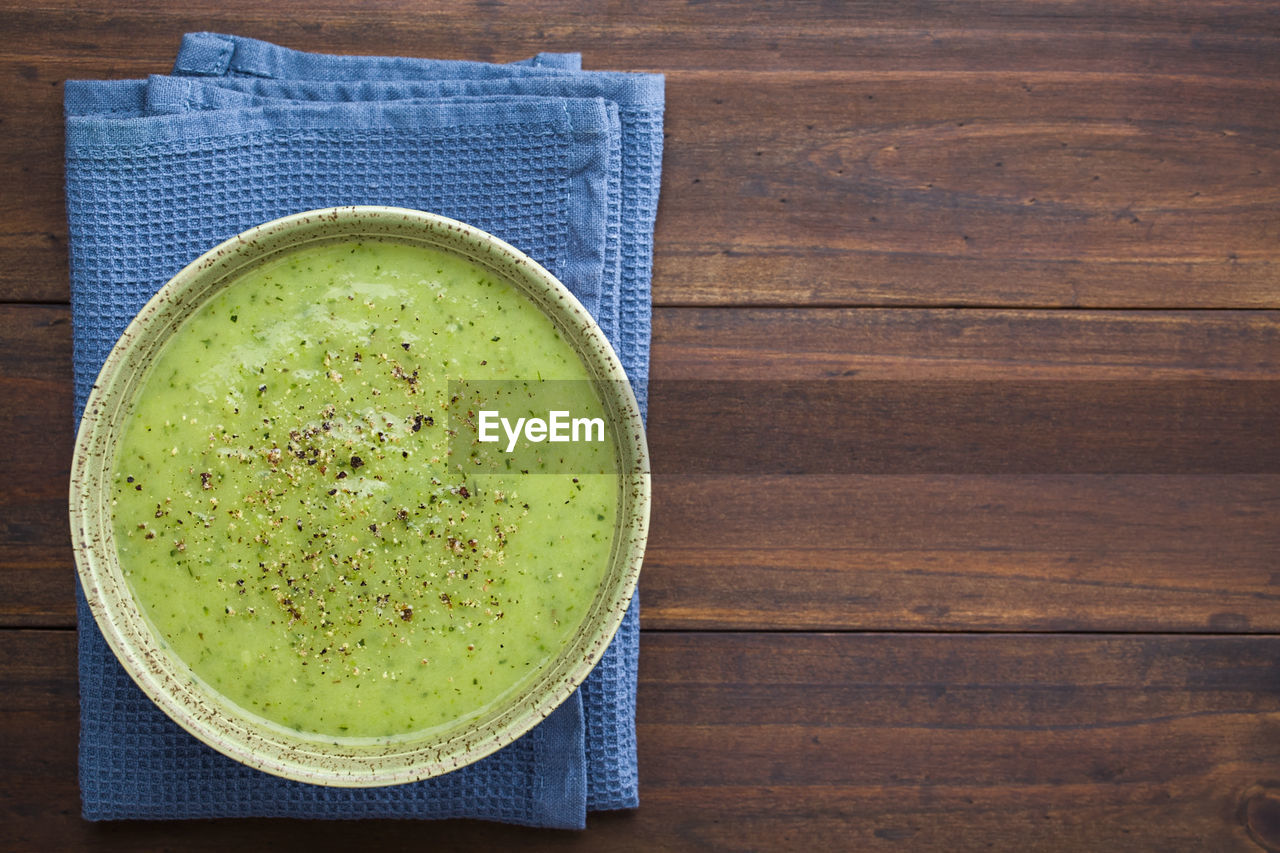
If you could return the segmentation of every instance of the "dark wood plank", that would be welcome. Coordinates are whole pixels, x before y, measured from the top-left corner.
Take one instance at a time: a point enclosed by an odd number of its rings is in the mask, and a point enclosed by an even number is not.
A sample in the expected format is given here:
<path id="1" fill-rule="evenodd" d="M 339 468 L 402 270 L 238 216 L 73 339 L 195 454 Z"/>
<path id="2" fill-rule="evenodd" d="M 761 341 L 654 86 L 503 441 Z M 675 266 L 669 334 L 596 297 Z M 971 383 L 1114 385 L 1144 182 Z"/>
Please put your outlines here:
<path id="1" fill-rule="evenodd" d="M 1276 554 L 1280 552 L 1280 471 L 1239 472 L 1256 448 L 1260 466 L 1276 441 L 1249 444 L 1249 432 L 1212 434 L 1220 412 L 1203 403 L 1180 416 L 1183 429 L 1206 440 L 1206 450 L 1180 445 L 1209 472 L 1193 472 L 1175 455 L 1166 474 L 1137 474 L 1114 449 L 1144 448 L 1153 464 L 1164 458 L 1123 419 L 1102 426 L 1094 450 L 1077 443 L 1081 458 L 1053 458 L 1018 475 L 991 474 L 1006 446 L 979 424 L 964 435 L 979 466 L 956 460 L 928 429 L 907 442 L 892 433 L 893 420 L 873 421 L 901 467 L 839 475 L 761 476 L 741 467 L 728 477 L 677 473 L 707 470 L 704 457 L 726 451 L 696 440 L 673 443 L 656 431 L 650 441 L 686 454 L 661 460 L 642 592 L 646 626 L 663 628 L 908 629 L 1280 631 Z M 853 377 L 907 389 L 918 376 L 960 391 L 976 380 L 1001 386 L 1042 380 L 1082 395 L 1063 397 L 1056 412 L 1069 424 L 1072 404 L 1101 383 L 1266 380 L 1280 372 L 1280 315 L 1273 313 L 1020 312 L 863 310 L 777 311 L 665 309 L 655 319 L 653 428 L 673 423 L 672 410 L 702 405 L 682 389 L 682 380 Z M 15 457 L 19 487 L 4 492 L 0 542 L 1 625 L 71 625 L 73 576 L 66 527 L 65 491 L 71 440 L 65 308 L 9 305 L 0 309 L 0 394 L 13 403 L 0 414 L 0 427 L 36 452 Z M 1031 431 L 1043 447 L 1074 442 L 1072 430 L 1047 423 Z M 1142 416 L 1140 396 L 1131 401 L 1129 416 Z M 735 439 L 750 449 L 750 434 Z M 908 397 L 904 411 L 920 411 Z"/>
<path id="2" fill-rule="evenodd" d="M 655 311 L 651 379 L 655 382 L 713 379 L 736 380 L 813 380 L 833 378 L 880 380 L 1176 380 L 1269 380 L 1280 376 L 1280 311 L 1167 312 L 1163 311 L 884 310 L 688 309 Z"/>
<path id="3" fill-rule="evenodd" d="M 317 10 L 315 31 L 282 30 L 270 12 L 225 10 L 225 28 L 317 49 L 507 59 L 537 50 L 600 45 L 604 64 L 669 71 L 668 139 L 654 283 L 659 304 L 978 305 L 1255 308 L 1280 306 L 1280 263 L 1270 228 L 1280 208 L 1275 192 L 1280 154 L 1275 144 L 1279 26 L 1264 13 L 1227 3 L 1213 15 L 1137 5 L 1127 15 L 1088 4 L 1026 8 L 977 3 L 974 16 L 884 4 L 855 14 L 808 6 L 776 22 L 780 7 L 727 16 L 723 8 L 675 4 L 668 14 L 621 4 L 607 24 L 586 25 L 568 4 L 557 10 L 530 12 L 542 25 L 505 25 L 498 41 L 490 18 L 464 8 L 426 16 L 388 7 L 380 19 L 339 7 Z M 181 32 L 219 23 L 146 8 L 95 13 L 73 8 L 0 11 L 0 30 L 21 34 L 0 57 L 0 110 L 7 132 L 0 143 L 0 178 L 10 189 L 0 201 L 0 300 L 66 300 L 66 233 L 62 201 L 60 87 L 67 77 L 138 76 L 167 70 Z M 857 44 L 879 44 L 885 55 L 864 58 Z"/>
<path id="4" fill-rule="evenodd" d="M 956 636 L 704 636 L 680 634 L 651 639 L 643 651 L 640 726 L 651 805 L 733 802 L 715 829 L 699 825 L 696 806 L 680 808 L 686 833 L 728 846 L 785 833 L 785 846 L 820 848 L 832 838 L 846 839 L 849 849 L 1246 849 L 1250 843 L 1234 816 L 1242 794 L 1274 771 L 1278 755 L 1269 715 L 1276 707 L 1274 640 Z"/>
<path id="5" fill-rule="evenodd" d="M 1007 0 L 937 4 L 878 2 L 853 5 L 778 1 L 757 3 L 659 1 L 592 3 L 581 0 L 519 4 L 472 0 L 445 5 L 372 0 L 356 8 L 336 0 L 308 4 L 305 25 L 249 0 L 231 0 L 210 8 L 157 8 L 153 3 L 116 3 L 108 12 L 65 1 L 32 9 L 11 0 L 0 13 L 0 23 L 13 38 L 4 48 L 9 55 L 38 59 L 73 48 L 116 61 L 138 57 L 129 47 L 139 43 L 146 50 L 171 50 L 174 36 L 199 29 L 241 33 L 313 51 L 437 56 L 502 61 L 542 50 L 581 51 L 593 67 L 676 69 L 707 68 L 850 70 L 918 68 L 938 71 L 1007 68 L 1251 76 L 1277 73 L 1277 25 L 1269 10 L 1236 0 L 1189 5 L 1140 2 L 1018 2 Z"/>
<path id="6" fill-rule="evenodd" d="M 1274 779 L 1280 752 L 1279 639 L 1218 637 L 815 635 L 649 633 L 642 643 L 638 732 L 641 755 L 641 807 L 635 813 L 592 817 L 586 834 L 536 832 L 452 821 L 430 826 L 432 845 L 446 849 L 509 846 L 614 850 L 840 848 L 867 850 L 1249 850 L 1280 845 L 1274 817 L 1280 798 Z M 7 699 L 0 714 L 0 804 L 11 849 L 212 849 L 419 844 L 424 828 L 412 822 L 351 823 L 262 821 L 89 825 L 78 818 L 75 760 L 77 723 L 74 635 L 69 632 L 0 631 L 0 684 Z"/>
<path id="7" fill-rule="evenodd" d="M 1084 307 L 1275 307 L 1280 304 L 1280 271 L 1270 230 L 1280 206 L 1265 176 L 1280 171 L 1274 82 L 1093 75 L 1015 74 L 691 74 L 673 75 L 669 89 L 668 142 L 658 233 L 654 298 L 667 303 L 1030 305 Z"/>
<path id="8" fill-rule="evenodd" d="M 71 583 L 73 576 L 67 515 L 67 493 L 74 432 L 71 385 L 71 329 L 66 306 L 0 305 L 0 434 L 5 436 L 6 487 L 0 491 L 0 588 L 6 596 L 15 596 L 12 607 L 0 607 L 15 616 L 0 617 L 0 624 L 63 625 L 74 612 Z"/>
<path id="9" fill-rule="evenodd" d="M 981 630 L 1108 630 L 1275 631 L 1280 625 L 1280 579 L 1275 566 L 1280 547 L 1280 474 L 1248 476 L 963 475 L 656 477 L 651 539 L 640 584 L 645 626 L 656 628 L 726 628 Z"/>
<path id="10" fill-rule="evenodd" d="M 1164 380 L 834 380 L 772 380 L 763 375 L 755 380 L 677 380 L 650 383 L 649 447 L 654 475 L 889 474 L 1118 474 L 1214 475 L 1280 473 L 1280 381 Z"/>
<path id="11" fill-rule="evenodd" d="M 1280 378 L 1280 314 L 1274 311 L 991 310 L 987 308 L 1280 309 L 1280 257 L 1276 250 L 1280 20 L 1272 7 L 1229 0 L 1174 5 L 1135 0 L 970 0 L 961 3 L 683 2 L 408 3 L 316 1 L 303 10 L 239 0 L 209 6 L 0 1 L 0 303 L 67 301 L 60 82 L 73 77 L 116 78 L 166 72 L 185 30 L 240 32 L 306 50 L 509 60 L 541 50 L 582 50 L 586 66 L 668 72 L 667 142 L 654 278 L 656 310 L 651 437 L 661 451 L 651 541 L 642 584 L 644 624 L 639 721 L 643 807 L 636 813 L 594 816 L 583 835 L 470 823 L 256 821 L 90 825 L 78 819 L 74 632 L 18 628 L 74 624 L 65 494 L 72 436 L 66 305 L 0 305 L 0 428 L 9 440 L 9 482 L 0 504 L 0 821 L 5 849 L 403 848 L 483 849 L 1280 850 L 1280 565 L 1280 473 L 1272 469 L 1267 383 Z M 816 456 L 832 448 L 766 426 L 686 440 L 699 399 L 690 380 L 841 380 L 878 402 L 844 410 L 876 452 L 825 475 L 729 474 L 705 476 L 720 441 L 753 453 L 765 437 Z M 1021 408 L 1034 433 L 977 436 L 962 409 L 984 387 L 1023 403 L 1048 388 L 1047 406 Z M 1133 426 L 1159 424 L 1170 393 L 1187 393 L 1161 444 Z M 1087 432 L 1103 404 L 1131 419 Z M 1124 634 L 966 634 L 1034 630 Z"/>
<path id="12" fill-rule="evenodd" d="M 710 311 L 658 313 L 658 346 L 651 383 L 650 447 L 657 473 L 983 473 L 1263 473 L 1280 471 L 1279 314 L 1268 312 L 1183 315 L 1160 313 L 902 311 L 865 309 L 858 311 Z M 666 316 L 680 321 L 665 328 Z"/>
<path id="13" fill-rule="evenodd" d="M 655 516 L 642 586 L 646 626 L 674 628 L 709 627 L 984 629 L 1276 630 L 1279 479 L 1274 475 L 1082 476 L 1057 473 L 1144 438 L 1120 426 L 1084 458 L 1060 459 L 1047 455 L 1037 476 L 937 475 L 760 477 L 678 476 L 681 458 L 671 459 L 655 482 Z M 733 380 L 851 378 L 907 384 L 918 380 L 1077 383 L 1083 400 L 1098 379 L 1110 382 L 1270 379 L 1280 374 L 1280 314 L 1230 312 L 802 311 L 718 310 L 659 311 L 655 318 L 654 383 L 659 390 L 692 378 Z M 903 447 L 902 464 L 931 459 L 932 433 L 905 442 L 885 431 L 884 444 Z M 994 437 L 975 436 L 968 451 L 993 453 L 986 463 L 996 471 L 1004 446 Z M 708 443 L 683 462 L 694 470 L 706 470 L 705 456 L 733 451 Z M 1038 424 L 1039 438 L 1071 442 L 1075 432 Z M 651 420 L 655 427 L 666 417 L 656 396 Z M 693 397 L 679 402 L 693 411 L 703 404 Z M 1237 461 L 1248 462 L 1251 449 L 1241 445 Z M 752 454 L 750 435 L 737 439 Z M 650 433 L 655 446 L 669 439 Z"/>

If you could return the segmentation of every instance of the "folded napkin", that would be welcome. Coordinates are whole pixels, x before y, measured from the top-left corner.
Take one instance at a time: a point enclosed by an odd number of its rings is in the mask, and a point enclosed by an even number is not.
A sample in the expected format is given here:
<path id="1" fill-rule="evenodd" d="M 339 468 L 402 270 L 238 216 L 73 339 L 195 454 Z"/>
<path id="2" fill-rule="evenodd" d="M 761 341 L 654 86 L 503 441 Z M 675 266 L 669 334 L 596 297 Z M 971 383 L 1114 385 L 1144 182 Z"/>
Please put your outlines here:
<path id="1" fill-rule="evenodd" d="M 663 80 L 658 75 L 582 72 L 577 54 L 545 54 L 511 65 L 385 57 L 348 57 L 301 53 L 257 40 L 198 32 L 185 37 L 172 75 L 125 81 L 70 81 L 65 85 L 67 206 L 70 234 L 76 418 L 110 348 L 141 305 L 181 267 L 209 248 L 252 225 L 298 211 L 343 204 L 383 204 L 427 210 L 469 222 L 519 247 L 555 273 L 596 316 L 626 367 L 643 410 L 648 371 L 651 253 L 662 144 Z M 337 789 L 283 780 L 240 765 L 198 742 L 166 718 L 136 687 L 109 651 L 78 589 L 81 703 L 80 777 L 85 818 L 95 819 L 277 816 L 319 818 L 386 817 L 429 818 L 468 817 L 539 826 L 581 828 L 587 812 L 637 806 L 634 710 L 639 631 L 635 601 L 603 659 L 577 693 L 525 737 L 471 766 L 421 783 L 373 789 Z"/>

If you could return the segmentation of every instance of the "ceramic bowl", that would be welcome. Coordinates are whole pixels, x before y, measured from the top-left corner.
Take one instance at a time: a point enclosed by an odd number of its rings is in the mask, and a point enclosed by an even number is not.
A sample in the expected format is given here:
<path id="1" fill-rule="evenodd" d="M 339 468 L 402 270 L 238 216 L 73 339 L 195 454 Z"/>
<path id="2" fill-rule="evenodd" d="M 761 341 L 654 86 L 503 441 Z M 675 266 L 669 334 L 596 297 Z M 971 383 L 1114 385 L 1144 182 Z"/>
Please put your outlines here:
<path id="1" fill-rule="evenodd" d="M 459 222 L 420 211 L 381 207 L 344 207 L 301 213 L 255 227 L 210 250 L 177 274 L 141 310 L 109 354 L 86 405 L 76 442 L 71 479 L 70 514 L 75 560 L 88 605 L 109 646 L 139 687 L 173 720 L 197 738 L 231 758 L 272 774 L 313 784 L 360 787 L 406 783 L 445 773 L 484 757 L 527 732 L 565 700 L 587 676 L 617 631 L 636 586 L 647 534 L 650 500 L 647 450 L 639 411 L 617 356 L 588 312 L 553 275 L 516 249 L 489 234 Z M 157 637 L 137 605 L 120 567 L 112 532 L 111 483 L 117 441 L 148 367 L 165 342 L 200 305 L 248 269 L 303 245 L 368 236 L 420 244 L 460 255 L 508 281 L 552 319 L 598 382 L 598 391 L 614 427 L 619 503 L 610 563 L 580 629 L 527 687 L 475 719 L 417 735 L 359 743 L 328 740 L 271 725 L 234 705 L 198 679 Z"/>

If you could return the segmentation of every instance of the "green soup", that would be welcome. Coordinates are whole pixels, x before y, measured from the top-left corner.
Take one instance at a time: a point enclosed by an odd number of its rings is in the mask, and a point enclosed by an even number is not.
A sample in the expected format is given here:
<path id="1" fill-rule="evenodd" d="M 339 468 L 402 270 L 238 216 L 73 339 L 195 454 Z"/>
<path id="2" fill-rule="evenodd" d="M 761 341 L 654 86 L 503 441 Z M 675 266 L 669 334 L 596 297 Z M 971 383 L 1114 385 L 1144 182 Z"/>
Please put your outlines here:
<path id="1" fill-rule="evenodd" d="M 475 473 L 450 445 L 451 380 L 588 380 L 585 366 L 547 317 L 509 284 L 458 257 L 402 242 L 365 240 L 305 248 L 255 268 L 226 287 L 181 325 L 150 368 L 122 436 L 113 473 L 113 529 L 121 566 L 141 608 L 162 639 L 206 684 L 245 710 L 284 727 L 328 737 L 383 738 L 445 726 L 476 715 L 530 682 L 580 625 L 608 566 L 618 501 L 616 475 L 577 473 Z"/>

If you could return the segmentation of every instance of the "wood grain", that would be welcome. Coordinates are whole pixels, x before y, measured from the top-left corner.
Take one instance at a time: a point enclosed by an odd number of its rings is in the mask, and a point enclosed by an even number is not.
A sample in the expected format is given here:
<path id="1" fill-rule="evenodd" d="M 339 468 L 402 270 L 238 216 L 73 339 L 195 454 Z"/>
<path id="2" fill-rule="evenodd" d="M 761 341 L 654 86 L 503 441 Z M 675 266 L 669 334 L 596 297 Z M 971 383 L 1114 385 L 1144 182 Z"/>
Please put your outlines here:
<path id="1" fill-rule="evenodd" d="M 1017 850 L 1248 850 L 1280 843 L 1268 811 L 1277 793 L 1273 772 L 1280 755 L 1280 639 L 1219 637 L 810 635 L 648 633 L 642 643 L 638 736 L 641 747 L 641 808 L 632 814 L 592 816 L 587 834 L 535 832 L 458 821 L 431 825 L 432 845 L 630 850 L 704 849 Z M 69 632 L 0 631 L 0 684 L 7 698 L 0 716 L 1 792 L 9 849 L 226 849 L 230 847 L 323 847 L 353 831 L 368 843 L 392 847 L 421 842 L 422 824 L 239 821 L 89 825 L 76 816 L 75 757 L 77 728 L 74 635 Z"/>
<path id="2" fill-rule="evenodd" d="M 719 379 L 817 380 L 835 378 L 882 380 L 1113 380 L 1136 381 L 1193 379 L 1268 380 L 1280 376 L 1280 311 L 1169 312 L 1165 311 L 850 309 L 718 309 L 656 310 L 651 375 L 652 382 Z"/>
<path id="3" fill-rule="evenodd" d="M 1097 387 L 1254 382 L 1277 374 L 1280 316 L 1274 312 L 1073 312 L 848 310 L 773 312 L 667 308 L 656 315 L 651 443 L 675 452 L 658 463 L 651 540 L 642 582 L 645 626 L 658 628 L 1264 631 L 1280 630 L 1280 472 L 1273 467 L 1277 432 L 1263 420 L 1243 431 L 1214 433 L 1221 414 L 1207 397 L 1173 422 L 1167 449 L 1134 432 L 1132 419 L 1101 423 L 1091 442 L 1081 442 L 1071 408 Z M 66 533 L 65 493 L 71 438 L 66 309 L 42 306 L 0 307 L 0 393 L 15 403 L 0 413 L 0 428 L 41 452 L 15 460 L 22 486 L 1 496 L 0 575 L 11 592 L 0 606 L 0 622 L 9 625 L 71 625 L 73 575 Z M 886 449 L 853 473 L 788 476 L 751 470 L 707 438 L 728 437 L 749 451 L 760 437 L 712 429 L 674 438 L 656 431 L 680 423 L 671 413 L 703 406 L 684 381 L 752 376 L 765 389 L 774 375 L 796 381 L 841 376 L 848 385 L 911 389 L 910 377 L 921 376 L 933 383 L 880 420 L 870 419 Z M 1021 474 L 999 474 L 1009 435 L 975 422 L 957 433 L 952 428 L 894 435 L 897 414 L 936 420 L 936 388 L 964 391 L 976 380 L 995 388 L 1041 382 L 1070 391 L 1048 411 L 1063 421 L 1036 424 Z M 827 446 L 824 430 L 800 429 L 792 436 L 768 432 L 813 461 Z M 1141 451 L 1173 473 L 1136 473 L 1127 455 Z M 727 454 L 730 475 L 705 476 L 708 455 Z M 1036 459 L 1036 448 L 1074 447 L 1077 457 Z M 952 456 L 946 439 L 959 433 L 967 455 Z M 1138 395 L 1127 402 L 1130 418 L 1154 398 Z M 1262 398 L 1254 414 L 1275 403 L 1275 395 Z"/>
<path id="4" fill-rule="evenodd" d="M 469 48 L 494 43 L 492 18 L 465 11 L 423 17 L 388 8 L 381 20 L 335 8 L 311 31 L 270 23 L 271 14 L 227 11 L 224 28 L 338 52 L 371 43 L 395 52 L 502 59 L 573 44 L 609 39 L 609 60 L 668 71 L 668 134 L 653 283 L 657 304 L 904 305 L 1275 308 L 1280 305 L 1280 260 L 1275 247 L 1280 149 L 1276 144 L 1277 38 L 1260 12 L 1227 5 L 1219 17 L 1140 6 L 1099 32 L 1101 6 L 1041 4 L 1031 10 L 977 3 L 974 20 L 944 9 L 911 10 L 915 30 L 904 30 L 904 13 L 877 6 L 866 19 L 805 6 L 763 47 L 758 26 L 777 10 L 760 9 L 727 26 L 723 8 L 672 5 L 668 15 L 621 4 L 610 23 L 548 33 L 532 23 L 504 56 Z M 0 300 L 58 301 L 67 299 L 59 82 L 72 76 L 136 76 L 164 72 L 182 31 L 218 23 L 160 16 L 151 8 L 122 8 L 109 16 L 70 8 L 0 11 L 0 28 L 26 36 L 0 55 L 0 109 L 11 145 L 0 149 L 0 179 L 11 189 L 0 200 Z M 857 54 L 861 40 L 879 45 L 897 59 Z M 1161 40 L 1169 58 L 1140 52 L 1144 38 Z M 976 40 L 972 50 L 994 59 L 977 63 L 957 41 Z M 1052 35 L 1034 29 L 1053 20 Z"/>
<path id="5" fill-rule="evenodd" d="M 594 67 L 674 69 L 705 68 L 787 70 L 927 69 L 936 71 L 1006 68 L 1244 76 L 1277 73 L 1276 26 L 1270 10 L 1240 1 L 1171 5 L 1146 2 L 1018 2 L 1007 0 L 937 4 L 878 2 L 839 7 L 823 2 L 689 3 L 672 0 L 593 3 L 575 0 L 526 4 L 469 0 L 442 6 L 373 0 L 356 7 L 334 0 L 308 4 L 306 18 L 282 14 L 249 0 L 229 0 L 209 9 L 158 9 L 153 2 L 114 3 L 110 11 L 62 1 L 32 9 L 11 1 L 0 12 L 0 25 L 14 38 L 3 47 L 6 55 L 41 60 L 70 48 L 121 63 L 145 54 L 170 56 L 179 34 L 200 29 L 240 33 L 312 51 L 417 55 L 505 61 L 544 50 L 580 51 Z"/>
<path id="6" fill-rule="evenodd" d="M 1011 0 L 827 2 L 500 0 L 181 4 L 0 1 L 0 423 L 9 475 L 0 502 L 0 845 L 9 850 L 330 849 L 373 848 L 683 850 L 1280 850 L 1280 493 L 1274 384 L 1280 372 L 1280 18 L 1271 6 L 1227 0 L 1175 4 L 1133 0 Z M 476 823 L 241 821 L 84 823 L 79 817 L 73 576 L 65 497 L 73 434 L 61 106 L 63 80 L 166 73 L 184 31 L 237 32 L 304 50 L 508 61 L 542 51 L 582 51 L 585 66 L 667 73 L 667 132 L 655 254 L 651 434 L 657 468 L 651 538 L 644 571 L 639 730 L 642 808 L 633 813 L 592 815 L 585 834 Z M 764 399 L 794 381 L 818 414 L 787 430 L 756 414 L 743 430 L 707 429 L 711 404 L 735 381 Z"/>
<path id="7" fill-rule="evenodd" d="M 904 476 L 656 477 L 652 538 L 641 580 L 644 625 L 654 628 L 705 628 L 985 630 L 1103 630 L 1276 631 L 1280 626 L 1280 579 L 1275 559 L 1280 546 L 1280 476 Z"/>
<path id="8" fill-rule="evenodd" d="M 1059 380 L 772 380 L 764 371 L 754 380 L 675 380 L 650 383 L 648 432 L 654 475 L 732 474 L 755 478 L 780 474 L 1117 474 L 1280 474 L 1280 382 L 1215 380 L 1102 381 Z"/>
<path id="9" fill-rule="evenodd" d="M 67 495 L 74 430 L 71 405 L 71 333 L 68 310 L 65 306 L 5 305 L 0 306 L 0 431 L 6 442 L 5 464 L 10 474 L 0 496 L 0 588 L 11 605 L 2 609 L 20 615 L 17 619 L 0 617 L 0 624 L 67 625 L 74 612 L 73 569 L 67 515 Z"/>
<path id="10" fill-rule="evenodd" d="M 1152 78 L 1143 76 L 985 73 L 927 74 L 735 74 L 731 84 L 715 73 L 692 72 L 672 77 L 664 185 L 681 190 L 663 195 L 654 286 L 658 301 L 685 304 L 914 304 L 1139 307 L 1276 307 L 1280 288 L 1273 230 L 1280 199 L 1264 176 L 1280 170 L 1280 147 L 1275 146 L 1274 81 Z"/>

